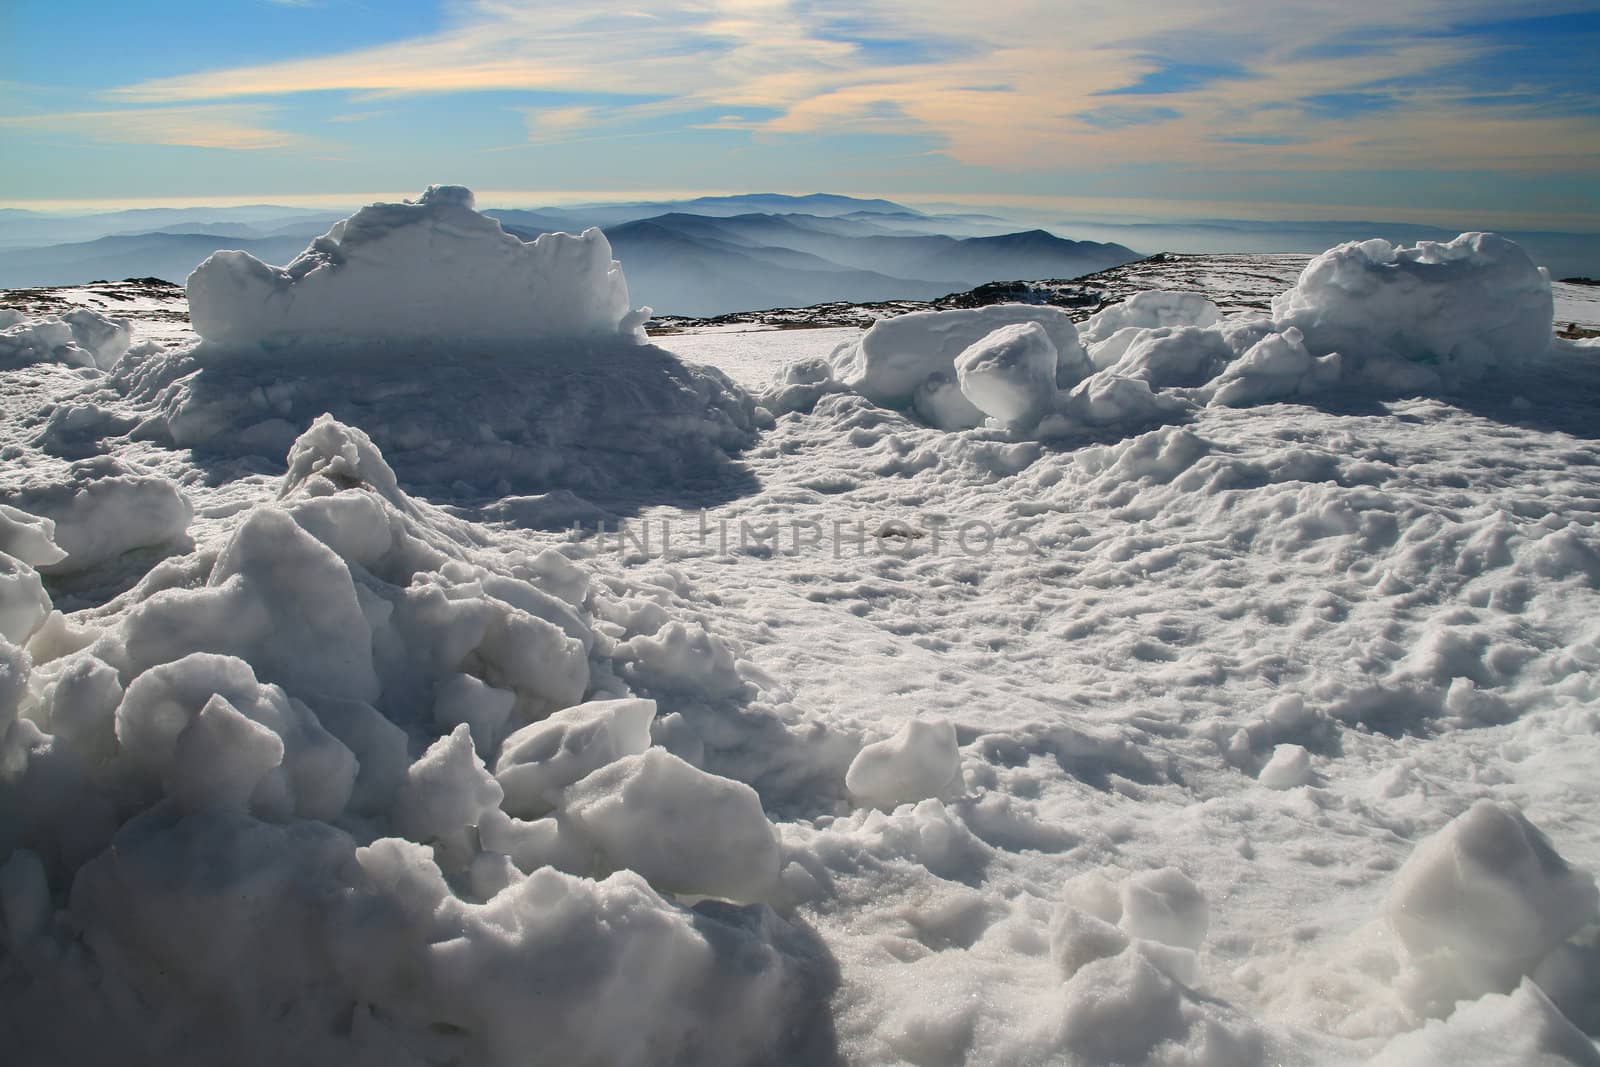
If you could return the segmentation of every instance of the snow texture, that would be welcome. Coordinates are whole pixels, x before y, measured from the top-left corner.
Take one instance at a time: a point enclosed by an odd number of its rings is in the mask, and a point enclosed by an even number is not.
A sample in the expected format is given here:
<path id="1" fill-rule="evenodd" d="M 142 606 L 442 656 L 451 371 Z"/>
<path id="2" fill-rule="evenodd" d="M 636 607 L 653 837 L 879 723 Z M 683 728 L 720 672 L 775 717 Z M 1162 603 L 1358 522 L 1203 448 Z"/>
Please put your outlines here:
<path id="1" fill-rule="evenodd" d="M 274 348 L 133 346 L 110 373 L 51 360 L 0 369 L 0 1058 L 21 1064 L 974 1064 L 1593 1063 L 1600 986 L 1595 761 L 1600 758 L 1600 534 L 1596 531 L 1595 349 L 1561 341 L 1539 355 L 1498 351 L 1483 381 L 1445 387 L 1440 367 L 1347 342 L 1329 383 L 1313 325 L 1245 311 L 1210 325 L 1150 317 L 1111 331 L 1092 364 L 1033 308 L 881 327 L 876 341 L 832 330 L 678 336 L 669 344 L 747 375 L 740 383 L 626 336 L 463 343 L 308 337 Z M 1000 329 L 1034 321 L 1075 371 L 1056 375 L 1051 413 L 1027 430 L 991 424 L 962 392 L 956 357 Z M 1162 283 L 1234 309 L 1239 278 L 1299 268 L 1268 259 L 1203 266 Z M 847 385 L 826 356 L 838 343 L 891 378 L 911 366 L 887 407 Z M 545 527 L 583 513 L 651 520 L 652 544 Z M 1488 244 L 1447 272 L 1469 291 L 1512 261 Z M 1365 300 L 1373 324 L 1411 268 L 1384 266 Z M 1406 336 L 1448 334 L 1420 299 Z M 771 421 L 745 391 L 775 377 Z M 433 258 L 423 271 L 448 290 L 451 265 Z"/>
<path id="2" fill-rule="evenodd" d="M 108 1062 L 109 1050 L 172 1062 L 375 1062 L 424 1054 L 486 1064 L 523 1062 L 530 1046 L 568 1060 L 611 1063 L 739 1062 L 783 1057 L 821 1002 L 805 991 L 822 980 L 805 934 L 763 907 L 687 906 L 706 896 L 746 902 L 771 898 L 779 887 L 779 839 L 754 790 L 651 747 L 649 699 L 581 701 L 602 668 L 615 693 L 627 646 L 597 632 L 596 601 L 570 563 L 536 559 L 488 570 L 475 562 L 461 524 L 403 494 L 382 455 L 362 433 L 324 418 L 296 442 L 277 498 L 239 514 L 221 545 L 160 565 L 66 651 L 22 652 L 52 607 L 29 564 L 8 553 L 1 669 L 0 839 L 8 844 L 0 895 L 5 924 L 8 1042 L 21 1061 Z M 34 560 L 56 560 L 49 522 L 6 509 L 5 545 Z M 557 809 L 558 821 L 524 822 L 504 810 Z M 163 1005 L 161 1022 L 126 1012 L 137 1001 Z M 512 797 L 478 754 L 479 745 L 494 758 Z"/>

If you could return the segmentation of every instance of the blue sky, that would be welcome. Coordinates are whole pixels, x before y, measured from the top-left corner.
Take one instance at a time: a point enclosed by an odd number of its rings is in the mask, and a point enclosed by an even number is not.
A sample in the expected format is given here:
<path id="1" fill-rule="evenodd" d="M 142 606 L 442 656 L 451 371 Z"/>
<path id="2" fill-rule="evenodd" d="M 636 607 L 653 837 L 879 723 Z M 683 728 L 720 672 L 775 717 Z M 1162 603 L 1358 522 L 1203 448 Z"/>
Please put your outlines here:
<path id="1" fill-rule="evenodd" d="M 1334 5 L 1306 0 L 1113 4 L 1089 0 L 594 0 L 590 3 L 438 0 L 4 0 L 0 15 L 0 202 L 22 206 L 72 202 L 357 200 L 445 181 L 472 185 L 507 203 L 679 193 L 822 191 L 1160 216 L 1355 217 L 1600 231 L 1600 4 L 1524 2 L 1516 19 L 1484 0 L 1391 0 Z"/>

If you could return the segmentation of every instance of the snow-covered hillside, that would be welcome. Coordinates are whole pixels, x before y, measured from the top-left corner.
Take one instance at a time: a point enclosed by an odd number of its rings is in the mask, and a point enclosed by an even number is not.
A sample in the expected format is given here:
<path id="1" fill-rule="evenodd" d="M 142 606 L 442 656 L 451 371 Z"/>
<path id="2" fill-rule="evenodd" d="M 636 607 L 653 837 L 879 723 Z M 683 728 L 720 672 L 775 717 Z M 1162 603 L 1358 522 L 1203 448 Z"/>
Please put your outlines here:
<path id="1" fill-rule="evenodd" d="M 0 353 L 0 1045 L 16 1063 L 1196 1064 L 1598 1063 L 1600 700 L 1600 346 L 1549 338 L 1549 319 L 1599 325 L 1586 289 L 1544 283 L 1512 246 L 1350 250 L 1324 257 L 1163 257 L 1080 281 L 1092 303 L 946 311 L 863 330 L 705 324 L 642 342 L 600 237 L 513 247 L 448 190 L 419 207 L 360 218 L 286 272 L 226 258 L 194 289 L 203 342 L 184 331 L 182 294 L 146 284 L 7 294 Z"/>

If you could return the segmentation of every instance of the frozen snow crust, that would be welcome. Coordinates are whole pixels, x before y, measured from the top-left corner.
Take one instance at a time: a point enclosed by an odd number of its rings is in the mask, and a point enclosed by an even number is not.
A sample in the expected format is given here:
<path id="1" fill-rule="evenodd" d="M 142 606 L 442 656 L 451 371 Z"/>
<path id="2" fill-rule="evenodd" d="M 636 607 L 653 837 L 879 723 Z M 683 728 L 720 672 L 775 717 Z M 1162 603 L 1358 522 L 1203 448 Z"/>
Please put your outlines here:
<path id="1" fill-rule="evenodd" d="M 1104 433 L 1184 420 L 1202 405 L 1245 406 L 1335 393 L 1383 396 L 1446 394 L 1495 373 L 1511 379 L 1528 359 L 1543 354 L 1551 344 L 1554 307 L 1549 277 L 1514 243 L 1494 234 L 1468 233 L 1451 240 L 1401 248 L 1381 239 L 1344 244 L 1311 260 L 1293 287 L 1272 300 L 1272 316 L 1240 315 L 1225 318 L 1204 294 L 1158 290 L 1139 293 L 1092 316 L 1079 331 L 1059 308 L 1018 305 L 911 314 L 881 321 L 834 352 L 827 368 L 796 368 L 764 401 L 776 411 L 803 410 L 828 391 L 849 390 L 882 405 L 908 411 L 941 430 L 969 429 L 988 422 L 1020 434 L 1047 437 Z M 1026 322 L 1039 331 L 1030 356 L 1021 357 L 1019 329 Z M 1046 345 L 1058 354 L 1051 383 L 1044 371 Z"/>

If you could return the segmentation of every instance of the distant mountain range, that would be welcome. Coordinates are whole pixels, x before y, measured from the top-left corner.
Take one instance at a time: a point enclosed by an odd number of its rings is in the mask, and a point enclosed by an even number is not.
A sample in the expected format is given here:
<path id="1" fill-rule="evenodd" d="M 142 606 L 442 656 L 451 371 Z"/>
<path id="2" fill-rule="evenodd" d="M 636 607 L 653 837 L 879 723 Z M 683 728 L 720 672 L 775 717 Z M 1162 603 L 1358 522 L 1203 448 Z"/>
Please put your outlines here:
<path id="1" fill-rule="evenodd" d="M 754 194 L 683 201 L 585 205 L 531 210 L 490 210 L 510 232 L 529 240 L 544 232 L 604 228 L 626 273 L 633 301 L 667 314 L 700 316 L 844 300 L 928 299 L 988 281 L 1040 277 L 1073 277 L 1139 258 L 1122 245 L 1067 240 L 1041 230 L 1006 234 L 1006 220 L 981 215 L 931 216 L 889 201 L 820 194 L 802 197 Z M 69 218 L 0 211 L 0 288 L 77 284 L 100 279 L 153 276 L 181 283 L 198 263 L 216 249 L 242 249 L 270 263 L 285 264 L 338 217 L 263 206 L 234 209 L 158 209 Z M 19 235 L 37 240 L 51 234 L 85 238 L 18 247 Z"/>
<path id="2" fill-rule="evenodd" d="M 1362 221 L 1264 221 L 1208 219 L 1145 222 L 1033 215 L 1044 228 L 991 214 L 961 211 L 929 213 L 888 200 L 821 194 L 802 196 L 762 193 L 675 201 L 640 201 L 490 210 L 508 230 L 526 238 L 550 231 L 578 232 L 595 224 L 605 229 L 628 276 L 632 298 L 664 315 L 703 316 L 840 301 L 929 300 L 989 282 L 1078 276 L 1139 258 L 1134 249 L 1186 252 L 1319 252 L 1343 241 L 1377 236 L 1396 241 L 1449 240 L 1456 231 L 1423 225 Z M 348 212 L 260 204 L 227 208 L 157 208 L 68 216 L 0 208 L 0 288 L 81 283 L 102 278 L 161 277 L 181 283 L 193 267 L 217 248 L 241 248 L 271 263 L 284 263 Z M 1557 277 L 1600 275 L 1600 234 L 1503 230 Z"/>

